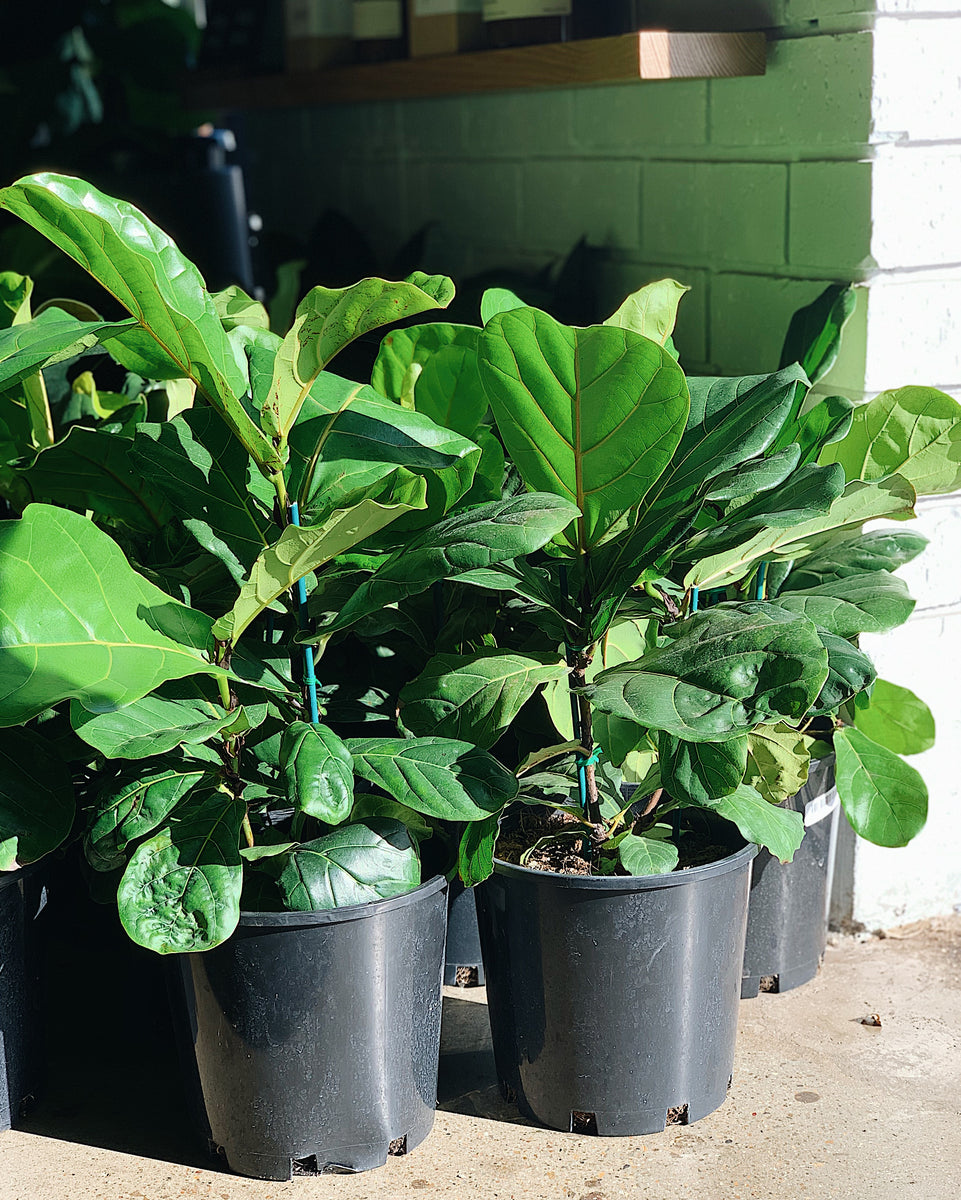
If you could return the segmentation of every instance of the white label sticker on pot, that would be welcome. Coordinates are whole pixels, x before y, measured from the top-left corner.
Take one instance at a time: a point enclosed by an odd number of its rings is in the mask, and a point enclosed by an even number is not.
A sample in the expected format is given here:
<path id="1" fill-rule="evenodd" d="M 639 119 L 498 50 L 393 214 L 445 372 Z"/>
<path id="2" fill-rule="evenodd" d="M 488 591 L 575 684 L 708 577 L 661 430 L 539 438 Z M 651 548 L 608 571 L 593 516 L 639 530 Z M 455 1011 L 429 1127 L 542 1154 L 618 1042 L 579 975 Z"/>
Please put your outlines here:
<path id="1" fill-rule="evenodd" d="M 818 796 L 806 803 L 804 811 L 804 827 L 810 827 L 831 815 L 839 805 L 839 796 L 836 788 L 832 788 L 827 792 Z"/>
<path id="2" fill-rule="evenodd" d="M 419 17 L 454 14 L 458 13 L 481 12 L 483 0 L 413 0 L 413 15 Z"/>
<path id="3" fill-rule="evenodd" d="M 489 21 L 547 16 L 569 16 L 573 8 L 571 0 L 483 0 L 483 20 Z"/>
<path id="4" fill-rule="evenodd" d="M 403 37 L 403 0 L 354 0 L 353 9 L 353 37 L 358 40 L 381 39 L 393 39 Z"/>
<path id="5" fill-rule="evenodd" d="M 286 33 L 289 40 L 310 37 L 350 38 L 353 28 L 353 0 L 286 0 L 285 11 Z"/>

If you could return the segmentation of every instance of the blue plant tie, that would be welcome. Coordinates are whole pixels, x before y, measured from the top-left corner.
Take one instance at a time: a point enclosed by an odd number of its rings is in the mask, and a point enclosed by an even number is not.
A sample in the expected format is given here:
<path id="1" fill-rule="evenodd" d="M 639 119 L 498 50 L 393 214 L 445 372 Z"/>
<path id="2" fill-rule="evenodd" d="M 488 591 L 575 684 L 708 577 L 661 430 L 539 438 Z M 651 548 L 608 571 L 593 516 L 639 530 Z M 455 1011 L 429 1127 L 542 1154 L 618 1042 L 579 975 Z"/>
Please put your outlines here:
<path id="1" fill-rule="evenodd" d="M 317 681 L 314 668 L 314 660 L 312 647 L 306 644 L 303 648 L 304 660 L 304 676 L 310 713 L 310 723 L 319 725 L 319 711 L 317 695 Z M 307 609 L 306 581 L 302 578 L 295 585 L 298 610 L 298 622 L 301 630 L 307 631 L 309 624 Z M 300 527 L 299 506 L 295 501 L 290 504 L 291 523 L 295 526 Z"/>
<path id="2" fill-rule="evenodd" d="M 755 599 L 760 601 L 764 599 L 766 576 L 768 563 L 765 559 L 759 566 L 756 585 L 756 592 Z"/>
<path id="3" fill-rule="evenodd" d="M 600 747 L 596 747 L 589 756 L 577 755 L 576 760 L 578 767 L 581 768 L 597 764 L 604 755 Z"/>
<path id="4" fill-rule="evenodd" d="M 691 613 L 697 612 L 699 605 L 699 588 L 693 585 L 691 592 Z"/>

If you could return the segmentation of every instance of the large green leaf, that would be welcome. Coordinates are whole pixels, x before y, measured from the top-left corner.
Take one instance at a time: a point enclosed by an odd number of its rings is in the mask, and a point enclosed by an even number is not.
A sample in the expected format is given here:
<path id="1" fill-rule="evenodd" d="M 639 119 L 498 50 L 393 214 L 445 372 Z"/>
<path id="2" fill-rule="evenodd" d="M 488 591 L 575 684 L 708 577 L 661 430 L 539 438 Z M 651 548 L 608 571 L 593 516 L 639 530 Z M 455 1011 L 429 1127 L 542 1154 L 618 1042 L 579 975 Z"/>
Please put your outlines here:
<path id="1" fill-rule="evenodd" d="M 877 676 L 874 667 L 868 656 L 846 639 L 830 633 L 819 627 L 817 631 L 828 654 L 828 675 L 820 694 L 808 714 L 809 717 L 833 714 L 847 701 L 871 686 Z"/>
<path id="2" fill-rule="evenodd" d="M 730 472 L 765 452 L 797 409 L 797 388 L 804 375 L 794 367 L 770 375 L 723 378 L 688 379 L 692 404 L 684 432 L 668 467 L 638 507 L 633 532 L 599 548 L 592 566 L 596 595 L 621 596 L 662 552 L 687 532 L 700 504 L 701 493 L 706 493 L 712 480 L 726 478 L 730 483 Z"/>
<path id="3" fill-rule="evenodd" d="M 875 844 L 891 847 L 904 846 L 923 828 L 927 814 L 928 792 L 921 775 L 892 751 L 878 744 L 858 729 L 847 727 L 835 732 L 834 739 L 837 790 L 846 815 L 856 833 Z"/>
<path id="4" fill-rule="evenodd" d="M 862 479 L 870 482 L 887 479 L 896 474 L 908 480 L 919 494 L 946 493 L 961 489 L 961 404 L 934 388 L 910 386 L 882 393 L 854 411 L 851 429 L 843 439 L 826 447 L 819 458 L 822 463 L 839 462 L 844 468 L 848 479 Z"/>
<path id="5" fill-rule="evenodd" d="M 827 675 L 827 656 L 812 622 L 759 601 L 735 605 L 722 604 L 693 616 L 670 628 L 671 643 L 632 662 L 598 674 L 589 694 L 593 706 L 651 729 L 662 730 L 688 741 L 707 742 L 734 739 L 757 723 L 802 718 L 817 696 Z"/>
<path id="6" fill-rule="evenodd" d="M 365 500 L 349 508 L 335 510 L 319 525 L 309 527 L 287 526 L 278 541 L 259 555 L 231 611 L 217 621 L 213 628 L 216 637 L 235 643 L 250 623 L 299 580 L 334 558 L 364 541 L 404 513 L 424 506 L 425 484 L 419 477 L 411 477 L 410 483 L 391 504 Z"/>
<path id="7" fill-rule="evenodd" d="M 404 687 L 400 694 L 402 721 L 413 733 L 465 740 L 486 749 L 491 747 L 507 729 L 521 708 L 542 684 L 563 678 L 567 673 L 567 665 L 554 654 L 520 654 L 507 650 L 492 650 L 485 653 L 470 655 L 441 654 L 432 658 L 418 677 Z"/>
<path id="8" fill-rule="evenodd" d="M 83 740 L 109 758 L 139 759 L 166 753 L 179 745 L 199 745 L 219 734 L 245 732 L 262 724 L 267 714 L 265 705 L 244 706 L 227 713 L 215 697 L 216 689 L 205 687 L 203 681 L 195 677 L 171 682 L 126 706 L 100 713 L 91 713 L 75 700 L 71 706 L 71 723 L 75 731 Z"/>
<path id="9" fill-rule="evenodd" d="M 181 254 L 170 238 L 131 205 L 105 195 L 88 183 L 65 176 L 46 173 L 24 178 L 0 192 L 0 205 L 27 222 L 87 270 L 139 322 L 139 340 L 126 333 L 121 341 L 129 346 L 152 344 L 176 375 L 192 378 L 260 464 L 275 470 L 281 462 L 276 450 L 247 413 L 241 399 L 249 389 L 246 371 L 234 352 L 214 304 L 196 267 Z M 152 378 L 172 377 L 169 370 L 162 375 L 151 360 L 150 369 L 140 372 Z M 129 359 L 124 364 L 134 370 Z"/>
<path id="10" fill-rule="evenodd" d="M 843 493 L 826 512 L 809 520 L 787 528 L 761 528 L 740 544 L 702 556 L 697 538 L 692 538 L 679 557 L 693 565 L 684 577 L 684 586 L 711 587 L 742 579 L 761 559 L 796 559 L 819 547 L 826 534 L 881 517 L 912 513 L 916 495 L 913 487 L 898 475 L 877 484 L 868 484 L 857 481 L 847 484 Z"/>
<path id="11" fill-rule="evenodd" d="M 449 278 L 417 272 L 406 281 L 392 282 L 374 278 L 365 279 L 347 288 L 335 289 L 318 286 L 311 289 L 297 307 L 294 321 L 278 352 L 268 397 L 261 411 L 261 425 L 268 435 L 285 441 L 311 388 L 324 367 L 350 342 L 372 330 L 428 310 L 446 307 L 455 293 Z"/>
<path id="12" fill-rule="evenodd" d="M 23 324 L 31 319 L 31 299 L 34 285 L 32 279 L 11 271 L 2 271 L 0 275 L 0 329 L 6 329 L 13 325 Z"/>
<path id="13" fill-rule="evenodd" d="M 326 632 L 347 627 L 369 613 L 423 591 L 439 579 L 453 578 L 528 554 L 541 547 L 570 523 L 577 511 L 567 502 L 552 495 L 533 493 L 474 507 L 447 518 L 408 540 L 404 546 L 389 557 L 357 590 L 344 606 Z"/>
<path id="14" fill-rule="evenodd" d="M 768 802 L 778 804 L 795 795 L 807 781 L 812 739 L 784 724 L 758 726 L 747 735 L 748 759 L 744 782 L 755 790 Z"/>
<path id="15" fill-rule="evenodd" d="M 804 827 L 802 814 L 781 808 L 769 802 L 750 786 L 743 784 L 733 793 L 710 807 L 721 816 L 733 822 L 745 839 L 766 848 L 783 863 L 791 862 L 803 839 Z"/>
<path id="16" fill-rule="evenodd" d="M 128 438 L 80 426 L 73 426 L 62 441 L 42 451 L 31 466 L 16 473 L 34 500 L 82 510 L 90 510 L 106 517 L 117 518 L 138 531 L 155 533 L 171 520 L 172 511 L 164 496 L 147 484 L 131 458 L 131 443 Z"/>
<path id="17" fill-rule="evenodd" d="M 338 825 L 350 814 L 354 796 L 353 783 L 353 759 L 344 742 L 326 726 L 296 721 L 285 727 L 281 743 L 280 760 L 288 797 L 294 807 L 330 825 Z"/>
<path id="18" fill-rule="evenodd" d="M 165 497 L 200 545 L 223 562 L 239 584 L 260 554 L 271 544 L 278 532 L 270 516 L 275 496 L 273 486 L 253 466 L 247 453 L 211 408 L 195 408 L 169 422 L 139 425 L 129 454 L 136 467 Z"/>
<path id="19" fill-rule="evenodd" d="M 492 874 L 493 868 L 494 849 L 499 832 L 499 814 L 494 814 L 483 820 L 469 823 L 465 826 L 459 846 L 458 859 L 458 874 L 465 886 L 470 887 L 482 882 Z"/>
<path id="20" fill-rule="evenodd" d="M 841 537 L 831 540 L 819 550 L 806 557 L 791 570 L 781 587 L 780 593 L 816 587 L 854 575 L 881 570 L 892 571 L 916 557 L 929 542 L 924 536 L 909 530 L 882 529 L 850 537 Z"/>
<path id="21" fill-rule="evenodd" d="M 383 789 L 397 800 L 418 812 L 449 821 L 480 821 L 499 811 L 517 795 L 517 778 L 488 753 L 466 742 L 438 737 L 424 737 L 404 740 L 393 738 L 349 738 L 346 744 L 353 757 L 355 774 Z"/>
<path id="22" fill-rule="evenodd" d="M 0 522 L 0 643 L 4 661 L 0 692 L 0 725 L 17 725 L 64 699 L 75 698 L 89 711 L 102 711 L 132 703 L 168 680 L 204 673 L 223 674 L 208 659 L 206 651 L 212 647 L 209 618 L 179 603 L 131 569 L 119 547 L 87 518 L 66 510 L 31 504 L 19 521 Z"/>
<path id="23" fill-rule="evenodd" d="M 800 417 L 796 429 L 790 430 L 801 452 L 800 461 L 806 463 L 817 460 L 824 447 L 842 439 L 851 428 L 855 404 L 844 396 L 829 396 L 818 402 Z"/>
<path id="24" fill-rule="evenodd" d="M 180 800 L 204 778 L 204 769 L 196 763 L 182 761 L 138 770 L 136 777 L 122 777 L 105 785 L 97 796 L 84 845 L 86 859 L 96 871 L 110 871 L 120 867 L 126 860 L 128 847 L 155 829 L 168 817 Z"/>
<path id="25" fill-rule="evenodd" d="M 644 336 L 673 351 L 672 336 L 676 322 L 678 306 L 684 295 L 691 288 L 669 278 L 650 283 L 628 296 L 612 316 L 603 321 L 605 325 L 627 329 Z M 677 353 L 672 351 L 672 357 L 677 358 Z"/>
<path id="26" fill-rule="evenodd" d="M 75 811 L 74 792 L 69 767 L 54 755 L 48 741 L 30 729 L 11 730 L 0 730 L 0 871 L 10 871 L 35 861 L 56 848 L 69 835 Z"/>
<path id="27" fill-rule="evenodd" d="M 302 520 L 306 523 L 317 520 L 333 508 L 344 506 L 372 493 L 374 483 L 387 483 L 402 467 L 427 479 L 429 512 L 435 520 L 461 499 L 470 486 L 480 455 L 479 447 L 461 435 L 442 428 L 425 415 L 408 410 L 377 394 L 374 390 L 326 372 L 321 375 L 303 404 L 298 421 L 289 435 L 291 457 L 289 491 L 298 498 Z"/>
<path id="28" fill-rule="evenodd" d="M 396 330 L 385 336 L 371 375 L 371 385 L 384 395 L 428 416 L 441 426 L 472 438 L 489 407 L 480 379 L 477 361 L 477 342 L 481 331 L 476 327 L 437 323 Z"/>
<path id="29" fill-rule="evenodd" d="M 633 876 L 655 875 L 670 873 L 678 865 L 679 855 L 676 845 L 665 838 L 629 833 L 618 841 L 617 851 L 620 861 L 626 872 Z"/>
<path id="30" fill-rule="evenodd" d="M 808 463 L 792 472 L 783 483 L 751 500 L 731 506 L 730 515 L 726 519 L 731 525 L 719 527 L 717 533 L 719 545 L 738 544 L 757 530 L 770 527 L 783 528 L 800 524 L 828 511 L 833 503 L 843 494 L 845 486 L 844 471 L 836 465 L 822 467 Z M 710 551 L 719 548 L 712 539 L 711 534 L 706 534 L 701 546 Z"/>
<path id="31" fill-rule="evenodd" d="M 229 330 L 241 325 L 263 331 L 268 331 L 270 327 L 269 315 L 264 305 L 248 296 L 239 285 L 231 285 L 219 292 L 211 295 L 211 299 L 225 329 Z"/>
<path id="32" fill-rule="evenodd" d="M 839 352 L 842 330 L 854 311 L 856 304 L 855 288 L 848 284 L 831 284 L 809 305 L 796 311 L 791 319 L 782 349 L 779 366 L 783 367 L 795 362 L 800 363 L 812 385 L 824 376 L 836 361 Z"/>
<path id="33" fill-rule="evenodd" d="M 684 741 L 662 731 L 658 737 L 658 758 L 661 782 L 672 798 L 682 804 L 708 805 L 722 796 L 732 793 L 743 781 L 747 764 L 748 742 L 746 735 L 721 742 L 694 742 Z"/>
<path id="34" fill-rule="evenodd" d="M 897 627 L 906 621 L 916 605 L 902 579 L 883 570 L 867 573 L 852 575 L 811 588 L 784 592 L 778 597 L 778 605 L 786 610 L 803 614 L 827 631 L 843 638 L 850 638 L 862 633 L 881 633 Z"/>
<path id="35" fill-rule="evenodd" d="M 123 926 L 134 942 L 162 954 L 206 951 L 224 941 L 235 929 L 239 919 L 243 872 L 238 844 L 245 804 L 220 791 L 189 796 L 176 806 L 168 824 L 134 851 L 118 889 L 118 905 Z"/>
<path id="36" fill-rule="evenodd" d="M 571 546 L 587 549 L 596 546 L 623 516 L 637 507 L 670 462 L 684 429 L 690 405 L 684 376 L 671 356 L 655 343 L 628 330 L 603 325 L 580 329 L 565 327 L 537 309 L 520 309 L 492 317 L 478 341 L 480 374 L 501 435 L 514 464 L 529 489 L 557 494 L 576 504 L 583 515 L 565 536 Z"/>
<path id="37" fill-rule="evenodd" d="M 750 461 L 720 475 L 713 481 L 705 498 L 713 501 L 734 500 L 767 492 L 785 482 L 798 465 L 800 457 L 800 446 L 793 445 L 776 454 Z"/>
<path id="38" fill-rule="evenodd" d="M 372 820 L 368 823 L 347 825 L 292 850 L 278 881 L 287 909 L 295 911 L 320 911 L 373 902 L 410 891 L 420 883 L 420 864 L 406 827 L 399 822 L 388 820 Z"/>
<path id="39" fill-rule="evenodd" d="M 855 727 L 872 740 L 898 755 L 921 753 L 931 748 L 935 741 L 935 724 L 933 716 L 927 705 L 909 689 L 879 678 L 870 693 L 870 700 L 866 707 L 858 706 L 854 714 Z"/>
<path id="40" fill-rule="evenodd" d="M 114 334 L 121 330 L 134 327 L 135 321 L 110 322 L 104 321 L 82 322 L 58 309 L 50 308 L 26 324 L 17 324 L 5 329 L 0 329 L 0 387 L 7 387 L 21 382 L 44 368 L 74 357 L 99 342 L 107 333 Z M 4 192 L 0 192 L 0 207 Z"/>

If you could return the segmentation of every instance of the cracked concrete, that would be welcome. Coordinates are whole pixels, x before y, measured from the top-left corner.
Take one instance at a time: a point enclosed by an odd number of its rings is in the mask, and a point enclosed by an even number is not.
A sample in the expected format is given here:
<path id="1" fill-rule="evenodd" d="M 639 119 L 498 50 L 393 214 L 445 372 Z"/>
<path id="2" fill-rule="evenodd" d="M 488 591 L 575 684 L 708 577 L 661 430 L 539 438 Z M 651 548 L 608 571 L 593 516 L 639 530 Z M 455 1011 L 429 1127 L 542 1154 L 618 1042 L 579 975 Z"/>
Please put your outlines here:
<path id="1" fill-rule="evenodd" d="M 742 1002 L 734 1085 L 723 1107 L 701 1122 L 648 1137 L 607 1139 L 548 1131 L 526 1123 L 501 1099 L 494 1083 L 483 989 L 446 989 L 439 1111 L 432 1136 L 410 1155 L 364 1175 L 298 1179 L 284 1184 L 241 1179 L 222 1172 L 201 1154 L 189 1127 L 161 1017 L 144 1007 L 137 1011 L 129 994 L 106 987 L 84 1010 L 76 984 L 74 1023 L 67 1022 L 46 1094 L 19 1129 L 0 1135 L 0 1200 L 182 1200 L 384 1200 L 413 1195 L 429 1200 L 661 1200 L 665 1197 L 746 1200 L 770 1197 L 957 1200 L 961 1168 L 961 916 L 891 930 L 885 938 L 834 936 L 820 975 L 803 989 Z M 76 1017 L 90 1034 L 78 1045 Z M 861 1023 L 873 1014 L 880 1016 L 880 1027 Z"/>

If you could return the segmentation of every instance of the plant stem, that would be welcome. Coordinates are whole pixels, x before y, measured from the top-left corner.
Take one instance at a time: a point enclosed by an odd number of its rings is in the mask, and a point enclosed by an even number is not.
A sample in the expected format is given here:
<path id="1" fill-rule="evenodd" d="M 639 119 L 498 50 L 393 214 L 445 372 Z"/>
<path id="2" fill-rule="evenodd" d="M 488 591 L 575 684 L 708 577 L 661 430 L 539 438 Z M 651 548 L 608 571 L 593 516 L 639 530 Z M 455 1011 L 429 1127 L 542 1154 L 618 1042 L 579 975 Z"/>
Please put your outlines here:
<path id="1" fill-rule="evenodd" d="M 270 477 L 270 481 L 274 487 L 277 498 L 280 518 L 278 523 L 283 527 L 289 524 L 288 509 L 288 497 L 286 485 L 282 471 Z"/>
<path id="2" fill-rule="evenodd" d="M 248 813 L 245 812 L 242 822 L 242 828 L 247 846 L 251 849 L 255 844 L 253 833 Z"/>
<path id="3" fill-rule="evenodd" d="M 600 812 L 600 805 L 594 765 L 590 763 L 584 766 L 586 785 L 586 816 L 592 827 L 594 839 L 598 844 L 606 840 L 607 835 Z M 593 748 L 592 723 L 592 712 L 589 700 L 585 694 L 576 695 L 579 724 L 579 739 L 583 748 L 589 753 Z M 586 672 L 593 658 L 593 646 L 584 651 L 579 650 L 574 652 L 574 661 L 569 676 L 569 686 L 573 692 L 586 686 Z"/>
<path id="4" fill-rule="evenodd" d="M 220 698 L 224 708 L 227 712 L 231 712 L 231 698 L 228 679 L 223 676 L 217 676 L 217 682 Z"/>

